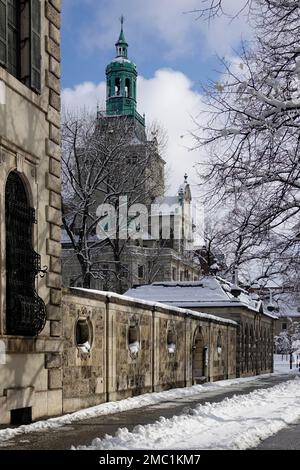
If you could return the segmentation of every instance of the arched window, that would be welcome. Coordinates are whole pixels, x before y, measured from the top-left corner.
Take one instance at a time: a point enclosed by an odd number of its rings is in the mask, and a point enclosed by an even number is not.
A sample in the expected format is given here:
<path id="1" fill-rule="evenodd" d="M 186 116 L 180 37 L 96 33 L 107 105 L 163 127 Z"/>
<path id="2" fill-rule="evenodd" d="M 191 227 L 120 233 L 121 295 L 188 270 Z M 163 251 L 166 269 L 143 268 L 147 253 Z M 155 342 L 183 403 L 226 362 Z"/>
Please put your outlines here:
<path id="1" fill-rule="evenodd" d="M 115 96 L 120 96 L 121 92 L 121 82 L 120 78 L 116 78 L 115 81 Z"/>
<path id="2" fill-rule="evenodd" d="M 127 97 L 131 97 L 130 79 L 128 78 L 126 78 L 125 83 L 125 96 Z"/>
<path id="3" fill-rule="evenodd" d="M 35 336 L 44 328 L 46 320 L 46 311 L 45 304 L 35 291 L 35 279 L 37 275 L 41 270 L 40 265 L 40 257 L 33 249 L 32 243 L 33 233 L 33 225 L 35 222 L 35 211 L 30 206 L 24 185 L 21 178 L 15 170 L 9 174 L 6 185 L 5 194 L 6 247 L 6 330 L 7 334 L 16 335 Z"/>
<path id="4" fill-rule="evenodd" d="M 111 97 L 111 80 L 109 80 L 108 83 L 108 97 Z"/>

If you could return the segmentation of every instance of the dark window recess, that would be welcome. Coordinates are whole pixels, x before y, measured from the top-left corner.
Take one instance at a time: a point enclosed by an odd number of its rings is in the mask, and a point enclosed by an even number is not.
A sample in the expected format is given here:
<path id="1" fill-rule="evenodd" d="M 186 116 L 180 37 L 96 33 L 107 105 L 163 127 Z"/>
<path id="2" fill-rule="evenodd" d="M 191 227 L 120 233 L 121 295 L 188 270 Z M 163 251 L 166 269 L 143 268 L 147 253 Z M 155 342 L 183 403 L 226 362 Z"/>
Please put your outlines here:
<path id="1" fill-rule="evenodd" d="M 35 281 L 36 277 L 41 271 L 40 255 L 35 252 L 32 245 L 33 231 L 33 225 L 35 222 L 35 210 L 30 207 L 24 185 L 20 177 L 17 172 L 11 172 L 8 177 L 6 185 L 5 196 L 6 246 L 6 328 L 7 334 L 14 335 L 35 336 L 43 330 L 46 322 L 46 308 L 44 302 L 37 294 L 35 288 Z"/>
<path id="2" fill-rule="evenodd" d="M 37 92 L 41 92 L 41 0 L 0 0 L 0 65 L 6 68 L 9 73 Z"/>
<path id="3" fill-rule="evenodd" d="M 144 271 L 144 266 L 140 265 L 142 266 L 138 266 L 138 278 L 142 279 L 144 278 L 144 274 L 146 273 L 144 273 L 145 269 Z"/>
<path id="4" fill-rule="evenodd" d="M 32 423 L 32 407 L 25 407 L 27 408 L 23 408 L 12 410 L 11 411 L 11 425 L 26 425 Z"/>
<path id="5" fill-rule="evenodd" d="M 30 50 L 31 59 L 30 64 L 31 62 L 31 81 L 30 85 L 33 90 L 39 92 L 41 88 L 41 4 L 40 0 L 31 0 L 31 12 L 30 16 L 31 20 L 31 52 Z"/>
<path id="6" fill-rule="evenodd" d="M 170 346 L 171 346 L 171 345 L 176 343 L 176 336 L 174 331 L 172 330 L 168 330 L 167 335 L 167 345 Z"/>
<path id="7" fill-rule="evenodd" d="M 77 321 L 76 328 L 76 340 L 77 346 L 81 346 L 88 342 L 90 343 L 90 330 L 88 322 L 86 319 L 80 319 Z"/>
<path id="8" fill-rule="evenodd" d="M 7 30 L 7 9 L 6 0 L 0 0 L 0 64 L 6 67 L 7 63 L 7 35 L 8 37 Z"/>
<path id="9" fill-rule="evenodd" d="M 283 323 L 282 326 L 282 330 L 287 330 L 287 323 Z"/>
<path id="10" fill-rule="evenodd" d="M 20 48 L 20 19 L 19 0 L 7 0 L 7 30 L 8 34 L 7 41 L 8 46 L 7 67 L 8 72 L 19 79 Z"/>
<path id="11" fill-rule="evenodd" d="M 129 327 L 128 336 L 128 341 L 129 345 L 138 342 L 138 330 L 137 326 L 131 326 Z"/>

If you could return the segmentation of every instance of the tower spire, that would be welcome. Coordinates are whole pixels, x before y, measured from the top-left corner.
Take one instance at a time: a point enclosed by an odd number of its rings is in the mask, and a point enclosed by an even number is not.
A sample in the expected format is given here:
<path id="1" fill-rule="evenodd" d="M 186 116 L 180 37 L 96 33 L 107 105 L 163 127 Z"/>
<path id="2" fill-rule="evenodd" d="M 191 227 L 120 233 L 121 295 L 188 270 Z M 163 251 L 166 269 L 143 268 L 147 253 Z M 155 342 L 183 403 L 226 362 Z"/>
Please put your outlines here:
<path id="1" fill-rule="evenodd" d="M 127 58 L 128 52 L 127 54 L 128 48 L 128 44 L 125 38 L 124 32 L 123 29 L 124 21 L 125 19 L 123 15 L 120 18 L 121 28 L 119 38 L 116 44 L 116 51 L 117 57 L 122 57 Z"/>

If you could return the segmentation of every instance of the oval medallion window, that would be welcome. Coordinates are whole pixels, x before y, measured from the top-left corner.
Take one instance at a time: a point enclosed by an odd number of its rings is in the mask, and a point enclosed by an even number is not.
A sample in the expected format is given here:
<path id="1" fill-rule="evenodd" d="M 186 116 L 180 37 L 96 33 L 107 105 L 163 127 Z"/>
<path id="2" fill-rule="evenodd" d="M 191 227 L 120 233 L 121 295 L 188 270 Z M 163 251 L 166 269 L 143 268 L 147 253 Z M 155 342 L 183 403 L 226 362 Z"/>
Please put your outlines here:
<path id="1" fill-rule="evenodd" d="M 33 235 L 33 225 L 35 222 L 35 211 L 30 206 L 24 185 L 18 173 L 14 171 L 9 174 L 6 185 L 5 194 L 6 247 L 6 332 L 11 335 L 36 336 L 44 328 L 46 320 L 46 308 L 44 302 L 37 294 L 35 288 L 35 281 L 36 277 L 41 270 L 40 263 L 40 257 L 33 249 L 32 241 Z"/>

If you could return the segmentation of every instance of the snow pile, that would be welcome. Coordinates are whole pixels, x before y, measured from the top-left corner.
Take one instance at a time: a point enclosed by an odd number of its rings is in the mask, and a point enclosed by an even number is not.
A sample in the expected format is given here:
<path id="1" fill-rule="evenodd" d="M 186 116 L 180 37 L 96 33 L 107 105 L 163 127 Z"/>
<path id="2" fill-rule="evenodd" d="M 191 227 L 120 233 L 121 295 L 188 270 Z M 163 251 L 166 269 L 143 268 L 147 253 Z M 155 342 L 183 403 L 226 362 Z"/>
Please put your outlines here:
<path id="1" fill-rule="evenodd" d="M 170 354 L 174 354 L 176 351 L 176 345 L 175 343 L 172 343 L 168 344 L 168 351 Z"/>
<path id="2" fill-rule="evenodd" d="M 106 435 L 104 439 L 95 439 L 90 446 L 79 446 L 78 450 L 154 449 L 188 449 L 241 450 L 257 446 L 260 441 L 269 437 L 300 418 L 300 379 L 295 379 L 268 389 L 257 390 L 247 395 L 241 395 L 226 399 L 219 403 L 208 403 L 204 405 L 200 405 L 186 413 L 169 419 L 162 418 L 153 424 L 144 426 L 140 425 L 135 427 L 130 433 L 127 428 L 119 429 L 114 437 Z"/>
<path id="3" fill-rule="evenodd" d="M 85 342 L 85 343 L 77 347 L 82 351 L 80 352 L 82 352 L 86 354 L 90 353 L 91 347 L 89 343 L 90 342 Z"/>
<path id="4" fill-rule="evenodd" d="M 108 402 L 59 417 L 37 422 L 29 425 L 23 425 L 16 428 L 8 428 L 0 430 L 0 443 L 14 438 L 17 436 L 34 432 L 41 432 L 54 429 L 77 422 L 82 420 L 94 418 L 104 415 L 107 415 L 158 404 L 164 402 L 172 401 L 183 398 L 196 396 L 202 393 L 217 390 L 221 388 L 245 382 L 250 382 L 256 379 L 256 377 L 248 377 L 244 378 L 225 380 L 213 383 L 208 383 L 185 388 L 172 389 L 167 391 L 151 393 L 129 398 L 115 402 Z M 259 377 L 269 377 L 273 374 L 267 374 Z"/>
<path id="5" fill-rule="evenodd" d="M 134 342 L 129 344 L 129 349 L 131 354 L 138 354 L 140 347 L 140 343 L 137 341 Z"/>

